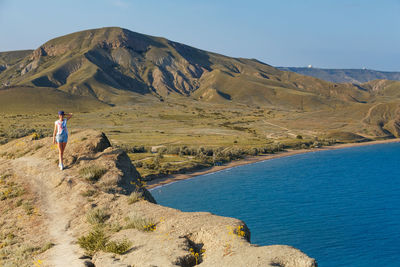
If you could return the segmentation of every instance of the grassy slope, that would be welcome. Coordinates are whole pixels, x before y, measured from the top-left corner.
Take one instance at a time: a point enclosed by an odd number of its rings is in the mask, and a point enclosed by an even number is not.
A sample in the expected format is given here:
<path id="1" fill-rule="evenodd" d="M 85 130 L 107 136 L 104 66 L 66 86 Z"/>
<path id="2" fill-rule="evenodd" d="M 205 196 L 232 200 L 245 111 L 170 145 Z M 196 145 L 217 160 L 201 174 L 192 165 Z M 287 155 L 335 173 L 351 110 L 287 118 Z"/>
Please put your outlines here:
<path id="1" fill-rule="evenodd" d="M 300 68 L 292 67 L 280 67 L 281 70 L 290 71 L 295 72 L 300 74 L 314 77 L 328 81 L 333 82 L 341 83 L 348 82 L 355 83 L 359 83 L 359 84 L 378 79 L 396 80 L 400 80 L 400 72 L 391 72 L 379 71 L 364 69 L 330 69 L 310 68 L 298 67 Z"/>
<path id="2" fill-rule="evenodd" d="M 7 65 L 5 64 L 13 65 L 20 60 L 32 53 L 33 50 L 20 50 L 18 51 L 12 51 L 4 52 L 0 52 L 0 65 Z"/>
<path id="3" fill-rule="evenodd" d="M 0 112 L 3 114 L 16 114 L 39 113 L 53 113 L 57 110 L 65 109 L 66 110 L 73 110 L 77 112 L 86 112 L 97 109 L 107 108 L 109 106 L 93 98 L 70 95 L 64 92 L 52 88 L 30 87 L 8 87 L 0 90 Z"/>

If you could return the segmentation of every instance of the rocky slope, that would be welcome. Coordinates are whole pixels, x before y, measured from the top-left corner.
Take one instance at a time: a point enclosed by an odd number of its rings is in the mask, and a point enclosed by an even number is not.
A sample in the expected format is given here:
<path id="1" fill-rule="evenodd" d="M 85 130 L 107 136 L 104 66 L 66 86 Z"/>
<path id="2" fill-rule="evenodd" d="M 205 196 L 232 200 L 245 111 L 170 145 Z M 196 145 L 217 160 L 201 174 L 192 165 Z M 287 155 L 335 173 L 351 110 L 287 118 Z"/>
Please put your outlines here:
<path id="1" fill-rule="evenodd" d="M 9 68 L 17 64 L 24 58 L 33 52 L 33 50 L 21 50 L 19 51 L 14 51 L 4 52 L 0 52 L 0 73 L 8 68 Z"/>
<path id="2" fill-rule="evenodd" d="M 187 213 L 155 204 L 151 194 L 145 190 L 138 174 L 127 155 L 120 150 L 113 148 L 104 134 L 89 130 L 72 133 L 66 155 L 66 171 L 59 171 L 56 165 L 57 151 L 51 144 L 51 138 L 37 139 L 35 135 L 13 141 L 0 147 L 0 173 L 8 175 L 2 175 L 0 186 L 2 197 L 0 208 L 3 215 L 0 220 L 1 235 L 6 237 L 0 244 L 1 263 L 5 266 L 31 266 L 33 261 L 41 266 L 114 266 L 265 266 L 316 266 L 316 261 L 294 248 L 282 245 L 260 247 L 249 244 L 250 232 L 244 222 L 236 219 L 217 216 L 204 212 Z M 90 253 L 77 246 L 77 239 L 95 231 L 105 231 L 109 245 L 112 241 L 125 240 L 129 245 L 121 255 L 103 251 L 110 251 L 103 248 Z M 147 230 L 131 226 L 138 219 L 153 223 Z M 88 175 L 87 170 L 95 167 L 102 170 L 97 176 Z M 28 200 L 31 206 L 31 212 L 25 214 L 23 207 Z M 131 199 L 135 194 L 139 194 L 143 198 Z M 20 187 L 19 194 L 11 193 Z M 81 257 L 88 254 L 92 257 Z"/>

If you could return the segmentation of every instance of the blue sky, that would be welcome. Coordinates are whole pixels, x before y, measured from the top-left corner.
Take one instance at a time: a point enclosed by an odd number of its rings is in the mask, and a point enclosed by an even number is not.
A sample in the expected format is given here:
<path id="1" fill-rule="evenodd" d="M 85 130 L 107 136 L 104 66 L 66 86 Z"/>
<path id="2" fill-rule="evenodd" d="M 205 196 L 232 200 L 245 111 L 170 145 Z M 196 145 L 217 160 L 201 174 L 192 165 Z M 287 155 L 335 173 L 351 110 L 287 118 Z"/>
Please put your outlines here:
<path id="1" fill-rule="evenodd" d="M 371 69 L 400 71 L 400 0 L 248 0 L 244 1 L 232 0 L 82 0 L 0 0 L 0 51 L 36 48 L 49 39 L 79 30 L 109 26 L 118 26 L 142 33 L 163 37 L 206 50 L 236 57 L 255 58 L 275 66 L 304 66 L 311 64 L 316 67 L 333 68 L 360 68 L 365 67 Z"/>

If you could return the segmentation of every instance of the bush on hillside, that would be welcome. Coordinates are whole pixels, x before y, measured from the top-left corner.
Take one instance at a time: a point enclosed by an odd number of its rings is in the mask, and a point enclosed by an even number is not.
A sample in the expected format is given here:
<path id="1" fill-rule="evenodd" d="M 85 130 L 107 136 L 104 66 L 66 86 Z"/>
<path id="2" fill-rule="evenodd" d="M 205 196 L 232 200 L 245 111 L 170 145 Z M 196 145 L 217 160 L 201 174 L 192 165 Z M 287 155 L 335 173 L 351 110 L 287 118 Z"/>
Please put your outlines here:
<path id="1" fill-rule="evenodd" d="M 116 145 L 116 147 L 123 150 L 127 153 L 144 153 L 149 152 L 149 149 L 143 146 L 137 146 L 125 144 L 120 144 L 122 145 Z"/>
<path id="2" fill-rule="evenodd" d="M 125 227 L 123 228 L 128 229 L 136 229 L 142 231 L 155 231 L 156 227 L 156 223 L 152 220 L 146 218 L 136 217 L 129 217 L 125 219 L 127 223 Z"/>
<path id="3" fill-rule="evenodd" d="M 128 204 L 132 204 L 141 200 L 144 199 L 143 194 L 142 192 L 138 191 L 134 191 L 129 195 L 128 200 Z"/>
<path id="4" fill-rule="evenodd" d="M 109 241 L 109 237 L 107 236 L 102 228 L 97 227 L 87 234 L 87 235 L 79 237 L 77 242 L 81 248 L 83 248 L 89 256 L 93 256 L 96 252 L 101 251 L 114 253 L 118 254 L 122 254 L 129 250 L 132 245 L 132 243 L 126 239 L 121 241 Z"/>
<path id="5" fill-rule="evenodd" d="M 79 171 L 80 175 L 85 179 L 91 182 L 95 182 L 99 180 L 107 171 L 107 169 L 100 167 L 96 165 L 91 165 L 81 168 Z"/>
<path id="6" fill-rule="evenodd" d="M 106 252 L 118 254 L 123 254 L 129 250 L 132 245 L 132 244 L 129 240 L 125 239 L 124 240 L 118 241 L 111 241 L 106 244 L 105 249 Z"/>
<path id="7" fill-rule="evenodd" d="M 90 211 L 88 213 L 86 217 L 87 220 L 90 224 L 95 225 L 102 224 L 111 216 L 102 209 L 97 208 Z"/>

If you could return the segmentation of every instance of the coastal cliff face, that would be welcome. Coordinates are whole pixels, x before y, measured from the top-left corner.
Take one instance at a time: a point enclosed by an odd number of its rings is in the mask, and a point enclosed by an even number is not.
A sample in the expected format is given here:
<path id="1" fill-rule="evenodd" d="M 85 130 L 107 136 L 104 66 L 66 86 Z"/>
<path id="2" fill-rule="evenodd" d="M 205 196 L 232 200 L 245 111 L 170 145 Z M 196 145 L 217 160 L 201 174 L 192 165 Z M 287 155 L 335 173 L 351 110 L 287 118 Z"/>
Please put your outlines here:
<path id="1" fill-rule="evenodd" d="M 62 171 L 57 170 L 57 149 L 51 145 L 51 138 L 38 139 L 36 134 L 0 146 L 0 212 L 5 215 L 0 217 L 0 227 L 2 240 L 0 244 L 1 264 L 8 266 L 31 266 L 33 261 L 45 266 L 146 266 L 273 266 L 308 267 L 317 266 L 316 261 L 295 248 L 282 245 L 265 246 L 261 247 L 250 244 L 250 232 L 245 223 L 237 219 L 217 216 L 206 212 L 182 212 L 178 210 L 157 205 L 151 195 L 145 188 L 140 176 L 124 151 L 113 148 L 105 135 L 97 131 L 87 130 L 71 134 L 66 153 L 66 169 Z"/>

